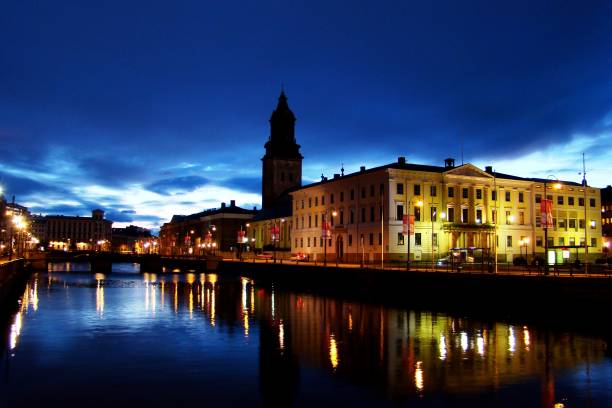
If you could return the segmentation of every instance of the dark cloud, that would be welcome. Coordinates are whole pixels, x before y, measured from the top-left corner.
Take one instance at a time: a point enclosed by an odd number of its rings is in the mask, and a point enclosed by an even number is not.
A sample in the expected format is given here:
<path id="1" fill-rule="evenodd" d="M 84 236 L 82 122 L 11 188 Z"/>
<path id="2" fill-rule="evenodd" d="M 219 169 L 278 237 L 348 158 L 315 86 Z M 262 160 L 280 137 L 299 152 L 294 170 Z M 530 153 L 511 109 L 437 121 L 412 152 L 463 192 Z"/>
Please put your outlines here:
<path id="1" fill-rule="evenodd" d="M 169 195 L 176 193 L 180 193 L 189 192 L 207 184 L 209 182 L 206 178 L 199 176 L 184 176 L 174 178 L 158 180 L 145 186 L 145 188 L 158 194 Z"/>
<path id="2" fill-rule="evenodd" d="M 65 190 L 63 189 L 52 186 L 24 177 L 15 176 L 6 172 L 0 171 L 0 183 L 6 195 L 15 195 L 18 197 L 27 196 L 31 194 L 48 192 L 52 190 L 62 192 Z"/>
<path id="3" fill-rule="evenodd" d="M 231 178 L 223 180 L 220 184 L 228 188 L 233 189 L 244 192 L 253 193 L 261 193 L 262 183 L 261 176 L 256 177 L 239 177 Z"/>

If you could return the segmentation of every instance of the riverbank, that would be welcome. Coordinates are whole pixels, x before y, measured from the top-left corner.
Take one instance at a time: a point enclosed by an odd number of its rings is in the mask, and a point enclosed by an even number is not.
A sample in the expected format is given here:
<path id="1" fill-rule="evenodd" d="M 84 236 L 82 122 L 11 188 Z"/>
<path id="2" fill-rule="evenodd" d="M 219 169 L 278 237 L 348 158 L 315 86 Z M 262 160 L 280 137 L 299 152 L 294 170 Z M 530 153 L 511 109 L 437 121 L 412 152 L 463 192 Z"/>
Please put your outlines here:
<path id="1" fill-rule="evenodd" d="M 15 259 L 17 260 L 3 261 L 0 264 L 0 306 L 4 307 L 6 301 L 10 301 L 16 290 L 18 291 L 29 275 L 25 269 L 25 259 Z"/>
<path id="2" fill-rule="evenodd" d="M 242 262 L 222 262 L 218 273 L 246 276 L 260 282 L 267 282 L 281 288 L 311 292 L 324 295 L 339 295 L 364 301 L 407 307 L 417 306 L 432 309 L 463 310 L 480 314 L 490 312 L 499 315 L 528 315 L 548 319 L 565 319 L 569 317 L 585 321 L 606 323 L 609 319 L 609 310 L 612 305 L 612 279 L 605 277 L 497 274 L 475 274 L 451 272 L 437 272 L 342 268 L 304 265 Z"/>

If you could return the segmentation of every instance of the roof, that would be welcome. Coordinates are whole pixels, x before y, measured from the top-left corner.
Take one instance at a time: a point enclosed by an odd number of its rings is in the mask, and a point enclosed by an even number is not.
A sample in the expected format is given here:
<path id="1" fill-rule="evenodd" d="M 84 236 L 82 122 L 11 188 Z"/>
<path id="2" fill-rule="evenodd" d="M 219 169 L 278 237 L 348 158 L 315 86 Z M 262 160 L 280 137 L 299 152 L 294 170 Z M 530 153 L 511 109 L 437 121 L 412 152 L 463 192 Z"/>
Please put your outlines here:
<path id="1" fill-rule="evenodd" d="M 388 169 L 407 170 L 442 174 L 461 167 L 469 165 L 469 163 L 460 166 L 448 167 L 442 166 L 426 165 L 411 163 L 394 162 L 389 164 L 371 168 L 341 176 L 324 180 L 306 185 L 296 189 L 296 190 L 313 187 L 345 179 Z M 504 179 L 531 182 L 537 182 L 544 183 L 544 181 L 551 182 L 550 180 L 535 178 L 526 178 L 498 172 L 488 173 L 499 179 Z M 560 183 L 573 186 L 583 186 L 579 183 L 569 181 L 559 180 Z"/>
<path id="2" fill-rule="evenodd" d="M 256 210 L 245 209 L 234 205 L 228 206 L 223 206 L 219 208 L 208 209 L 201 212 L 188 215 L 173 215 L 170 223 L 178 222 L 191 221 L 199 220 L 202 217 L 225 213 L 230 214 L 255 214 Z"/>

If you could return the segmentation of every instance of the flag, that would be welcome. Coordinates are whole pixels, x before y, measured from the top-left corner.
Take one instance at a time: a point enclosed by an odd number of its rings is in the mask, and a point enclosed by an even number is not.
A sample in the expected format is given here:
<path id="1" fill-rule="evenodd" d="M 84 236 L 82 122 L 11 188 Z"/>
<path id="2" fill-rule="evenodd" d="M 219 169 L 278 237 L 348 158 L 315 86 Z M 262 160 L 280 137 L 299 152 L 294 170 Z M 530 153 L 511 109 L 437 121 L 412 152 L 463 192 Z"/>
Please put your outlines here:
<path id="1" fill-rule="evenodd" d="M 408 235 L 408 230 L 410 233 L 410 235 L 414 235 L 414 215 L 404 215 L 403 218 L 403 234 L 404 236 Z"/>
<path id="2" fill-rule="evenodd" d="M 542 199 L 540 207 L 541 217 L 541 226 L 544 228 L 551 228 L 553 227 L 552 204 L 552 200 Z"/>

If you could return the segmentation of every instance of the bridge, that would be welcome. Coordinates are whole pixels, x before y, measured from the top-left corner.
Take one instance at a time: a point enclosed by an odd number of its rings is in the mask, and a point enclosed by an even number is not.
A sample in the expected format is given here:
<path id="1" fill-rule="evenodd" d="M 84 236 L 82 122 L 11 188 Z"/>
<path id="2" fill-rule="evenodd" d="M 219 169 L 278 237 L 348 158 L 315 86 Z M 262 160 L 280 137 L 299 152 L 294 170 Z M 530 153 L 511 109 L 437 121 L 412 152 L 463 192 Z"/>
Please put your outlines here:
<path id="1" fill-rule="evenodd" d="M 112 263 L 139 263 L 141 272 L 149 272 L 154 273 L 187 271 L 191 270 L 200 271 L 216 271 L 223 258 L 215 256 L 201 256 L 197 257 L 181 256 L 163 256 L 155 254 L 133 254 L 87 251 L 70 252 L 57 251 L 27 254 L 27 262 L 31 269 L 37 271 L 47 271 L 50 263 L 73 262 L 79 262 L 90 263 L 92 272 L 108 273 L 112 272 Z"/>

